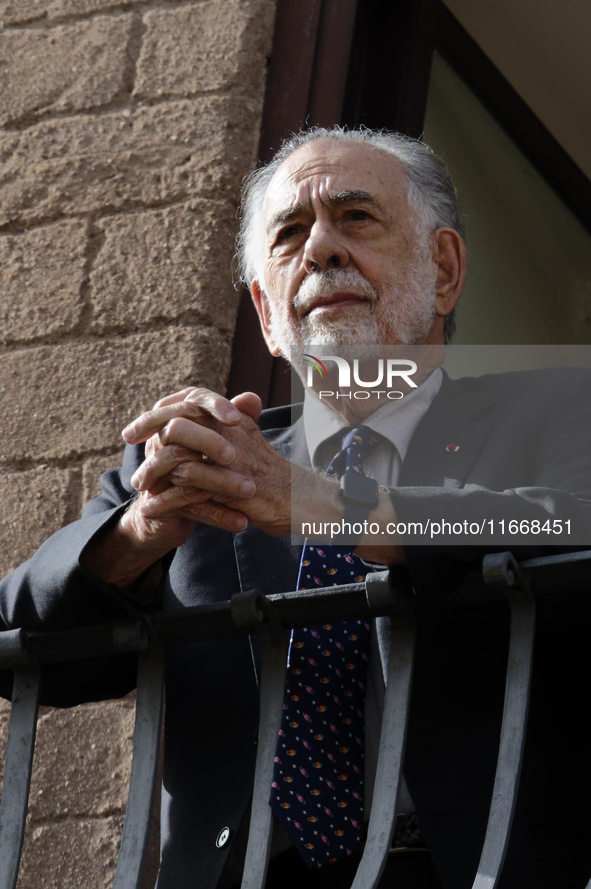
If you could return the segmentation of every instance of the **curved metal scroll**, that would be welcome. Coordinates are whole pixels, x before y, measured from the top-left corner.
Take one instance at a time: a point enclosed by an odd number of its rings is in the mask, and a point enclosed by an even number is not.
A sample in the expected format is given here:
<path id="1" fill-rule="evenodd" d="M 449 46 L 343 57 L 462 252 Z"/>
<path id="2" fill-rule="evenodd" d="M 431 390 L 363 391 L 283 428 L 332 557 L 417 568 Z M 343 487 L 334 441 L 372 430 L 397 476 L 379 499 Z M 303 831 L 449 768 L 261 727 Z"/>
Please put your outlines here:
<path id="1" fill-rule="evenodd" d="M 511 623 L 504 707 L 497 767 L 486 835 L 473 889 L 494 889 L 498 883 L 509 840 L 515 806 L 524 747 L 532 669 L 535 626 L 535 601 L 533 595 L 520 579 L 519 567 L 509 553 L 485 557 L 483 567 L 486 582 L 502 583 L 510 607 Z"/>
<path id="2" fill-rule="evenodd" d="M 23 842 L 35 742 L 39 700 L 40 672 L 38 668 L 15 669 L 12 707 L 6 753 L 4 778 L 0 811 L 0 889 L 12 889 L 16 886 Z"/>
<path id="3" fill-rule="evenodd" d="M 151 650 L 139 654 L 137 695 L 132 767 L 125 821 L 113 889 L 139 889 L 149 834 L 159 756 L 163 699 L 164 660 L 162 650 Z"/>
<path id="4" fill-rule="evenodd" d="M 390 653 L 379 750 L 373 800 L 364 852 L 351 889 L 374 889 L 377 885 L 384 868 L 394 835 L 398 797 L 401 779 L 412 679 L 416 633 L 414 616 L 409 605 L 400 596 L 395 613 L 391 618 L 392 623 Z"/>

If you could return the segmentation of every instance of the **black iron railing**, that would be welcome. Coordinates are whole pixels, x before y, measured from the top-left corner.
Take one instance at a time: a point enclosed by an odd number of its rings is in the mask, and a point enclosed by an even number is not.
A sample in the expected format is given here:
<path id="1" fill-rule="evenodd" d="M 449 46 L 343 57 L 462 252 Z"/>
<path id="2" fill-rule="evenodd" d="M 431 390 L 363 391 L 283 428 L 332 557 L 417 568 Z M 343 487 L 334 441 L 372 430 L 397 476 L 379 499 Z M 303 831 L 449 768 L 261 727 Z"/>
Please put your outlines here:
<path id="1" fill-rule="evenodd" d="M 377 885 L 391 845 L 396 817 L 414 661 L 415 623 L 412 608 L 387 571 L 372 574 L 362 583 L 264 597 L 258 590 L 237 595 L 228 602 L 157 613 L 144 622 L 127 622 L 63 633 L 27 633 L 17 630 L 0 633 L 0 668 L 14 670 L 14 687 L 0 816 L 0 889 L 16 888 L 26 818 L 37 718 L 41 672 L 45 664 L 123 652 L 137 652 L 139 664 L 133 760 L 124 828 L 113 889 L 139 889 L 146 850 L 158 763 L 163 694 L 163 664 L 165 647 L 256 632 L 262 639 L 261 713 L 266 715 L 260 726 L 250 832 L 241 889 L 262 889 L 265 883 L 272 826 L 268 797 L 283 700 L 288 628 L 354 618 L 388 615 L 391 619 L 391 650 L 374 793 L 365 850 L 351 889 L 372 889 Z M 510 552 L 485 556 L 482 577 L 464 589 L 465 602 L 506 597 L 510 611 L 510 636 L 501 739 L 487 831 L 472 889 L 493 889 L 497 886 L 510 834 L 524 745 L 535 631 L 536 596 L 591 587 L 591 551 L 528 560 L 518 565 Z"/>

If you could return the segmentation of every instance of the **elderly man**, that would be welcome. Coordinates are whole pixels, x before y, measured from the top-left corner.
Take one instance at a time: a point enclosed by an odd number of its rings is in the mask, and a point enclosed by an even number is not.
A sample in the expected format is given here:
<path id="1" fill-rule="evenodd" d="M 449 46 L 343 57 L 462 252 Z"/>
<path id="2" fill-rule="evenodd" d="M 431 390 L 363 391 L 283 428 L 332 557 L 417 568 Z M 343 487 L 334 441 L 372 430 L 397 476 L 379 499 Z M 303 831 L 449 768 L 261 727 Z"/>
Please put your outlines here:
<path id="1" fill-rule="evenodd" d="M 128 446 L 121 471 L 104 475 L 103 495 L 88 506 L 84 519 L 56 535 L 2 585 L 3 616 L 10 625 L 74 626 L 154 604 L 167 609 L 226 598 L 241 590 L 286 591 L 304 585 L 308 552 L 289 544 L 293 518 L 329 522 L 363 514 L 381 528 L 439 503 L 441 495 L 461 516 L 510 504 L 512 519 L 541 520 L 568 512 L 583 523 L 591 486 L 591 470 L 573 428 L 591 429 L 584 398 L 588 377 L 573 373 L 567 397 L 561 381 L 523 374 L 458 387 L 434 368 L 401 402 L 337 399 L 323 404 L 308 392 L 302 417 L 293 422 L 289 409 L 261 413 L 258 396 L 247 392 L 230 401 L 210 391 L 189 388 L 165 397 L 122 432 Z M 462 290 L 466 263 L 453 186 L 443 165 L 425 145 L 392 134 L 313 130 L 294 139 L 247 183 L 239 255 L 269 349 L 276 355 L 309 343 L 333 347 L 409 344 L 441 347 L 453 329 L 452 313 Z M 350 547 L 364 563 L 401 566 L 412 584 L 419 618 L 419 665 L 414 688 L 405 772 L 410 791 L 407 812 L 416 807 L 429 851 L 392 854 L 382 885 L 468 889 L 476 872 L 494 776 L 507 643 L 504 611 L 494 604 L 467 613 L 438 607 L 482 554 L 475 548 L 411 548 L 392 535 L 356 539 Z M 180 648 L 169 657 L 160 889 L 237 885 L 246 810 L 251 796 L 258 708 L 256 652 L 243 641 Z M 590 818 L 572 786 L 586 774 L 587 721 L 579 719 L 579 685 L 572 683 L 568 706 L 555 686 L 533 694 L 531 740 L 503 887 L 584 886 L 591 870 Z M 324 887 L 349 885 L 357 860 L 357 835 L 319 859 L 313 833 L 302 839 L 279 817 L 270 880 L 283 889 L 307 879 Z M 350 428 L 369 430 L 374 448 L 363 460 L 363 472 L 380 482 L 355 495 L 337 478 L 320 474 Z M 541 648 L 541 673 L 550 650 L 565 670 L 576 671 L 582 650 L 560 634 Z M 85 679 L 92 695 L 124 692 L 129 679 L 123 667 Z M 521 448 L 507 432 L 527 405 L 531 424 L 530 446 Z M 467 463 L 450 469 L 448 443 L 461 439 Z M 571 470 L 567 473 L 551 459 L 559 441 Z M 368 751 L 375 740 L 375 711 L 365 740 Z M 547 402 L 553 396 L 560 410 L 548 420 Z M 556 724 L 568 711 L 570 737 Z M 539 775 L 559 761 L 561 775 Z M 362 468 L 347 462 L 342 477 Z"/>

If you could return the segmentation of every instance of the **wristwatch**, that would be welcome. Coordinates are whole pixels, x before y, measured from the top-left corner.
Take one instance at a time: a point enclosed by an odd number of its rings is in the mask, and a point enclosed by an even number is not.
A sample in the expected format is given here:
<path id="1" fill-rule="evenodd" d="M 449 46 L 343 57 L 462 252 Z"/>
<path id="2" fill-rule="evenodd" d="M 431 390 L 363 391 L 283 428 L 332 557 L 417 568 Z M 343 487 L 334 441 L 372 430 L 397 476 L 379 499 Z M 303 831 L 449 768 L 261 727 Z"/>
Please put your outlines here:
<path id="1" fill-rule="evenodd" d="M 378 504 L 378 484 L 375 479 L 367 477 L 356 472 L 346 472 L 340 479 L 340 497 L 345 503 L 345 511 L 342 526 L 343 531 L 333 543 L 337 545 L 348 545 L 352 550 L 358 544 L 363 532 L 363 524 L 372 509 Z M 361 525 L 360 529 L 352 530 L 354 525 Z"/>

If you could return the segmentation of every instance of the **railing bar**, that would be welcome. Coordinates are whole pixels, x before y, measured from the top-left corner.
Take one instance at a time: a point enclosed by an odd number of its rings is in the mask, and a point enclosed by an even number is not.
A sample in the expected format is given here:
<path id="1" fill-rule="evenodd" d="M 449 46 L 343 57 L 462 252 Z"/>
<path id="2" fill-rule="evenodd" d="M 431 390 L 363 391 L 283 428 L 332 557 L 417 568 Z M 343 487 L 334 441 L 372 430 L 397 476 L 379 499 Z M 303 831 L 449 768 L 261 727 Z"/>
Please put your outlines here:
<path id="1" fill-rule="evenodd" d="M 367 607 L 363 584 L 352 584 L 340 587 L 322 588 L 303 595 L 301 591 L 268 596 L 276 616 L 286 627 L 304 626 L 329 620 L 342 620 L 367 614 L 377 616 L 386 612 Z M 249 631 L 233 623 L 229 602 L 195 606 L 151 615 L 150 621 L 163 645 L 189 644 L 203 640 L 231 638 Z M 62 662 L 71 659 L 106 655 L 119 651 L 135 651 L 141 649 L 141 641 L 118 647 L 113 643 L 113 625 L 108 625 L 71 631 L 53 632 L 28 632 L 24 634 L 36 659 L 44 663 Z M 591 551 L 526 560 L 520 564 L 534 593 L 547 594 L 553 590 L 566 590 L 574 584 L 579 588 L 588 585 L 591 566 Z M 458 606 L 502 598 L 497 590 L 482 587 L 481 578 L 473 575 L 468 579 L 466 589 L 462 588 L 450 599 L 450 605 Z M 0 645 L 0 668 L 12 667 L 11 654 L 3 651 Z"/>
<path id="2" fill-rule="evenodd" d="M 23 843 L 35 742 L 39 700 L 40 671 L 37 667 L 15 670 L 13 690 L 13 698 L 6 752 L 4 778 L 0 811 L 0 889 L 12 889 L 16 886 Z"/>
<path id="3" fill-rule="evenodd" d="M 269 802 L 273 777 L 274 758 L 282 715 L 289 634 L 278 628 L 262 634 L 263 648 L 261 675 L 259 733 L 249 836 L 241 885 L 241 889 L 262 889 L 265 884 L 268 866 L 273 826 L 272 811 Z"/>
<path id="4" fill-rule="evenodd" d="M 156 649 L 139 654 L 138 679 L 132 765 L 125 821 L 113 889 L 139 889 L 149 835 L 154 794 L 158 770 L 163 703 L 164 673 L 164 660 L 162 650 Z"/>
<path id="5" fill-rule="evenodd" d="M 391 642 L 378 759 L 376 770 L 374 791 L 365 849 L 354 880 L 351 889 L 374 889 L 378 884 L 388 856 L 394 834 L 405 744 L 414 660 L 414 654 L 416 633 L 414 616 L 409 605 L 401 601 L 396 615 L 392 617 Z"/>
<path id="6" fill-rule="evenodd" d="M 128 620 L 106 625 L 67 631 L 27 632 L 23 634 L 36 659 L 43 663 L 61 662 L 73 659 L 101 656 L 128 651 L 141 651 L 145 646 L 146 636 L 138 631 L 144 627 L 139 621 Z M 266 597 L 272 605 L 274 615 L 285 627 L 306 626 L 312 622 L 321 623 L 330 618 L 344 620 L 353 617 L 382 613 L 368 609 L 364 582 L 328 588 L 318 588 L 311 597 L 308 591 L 298 591 Z M 163 646 L 188 644 L 215 639 L 234 638 L 249 632 L 249 628 L 235 625 L 229 601 L 210 603 L 151 614 L 149 623 Z M 0 668 L 12 666 L 12 651 L 4 653 L 0 645 Z M 127 629 L 125 641 L 114 641 L 114 628 Z"/>
<path id="7" fill-rule="evenodd" d="M 472 889 L 494 889 L 498 883 L 509 840 L 516 800 L 525 739 L 533 657 L 535 626 L 535 600 L 528 590 L 507 588 L 506 593 L 510 606 L 511 626 L 501 737 L 493 793 L 486 834 L 477 874 Z"/>

